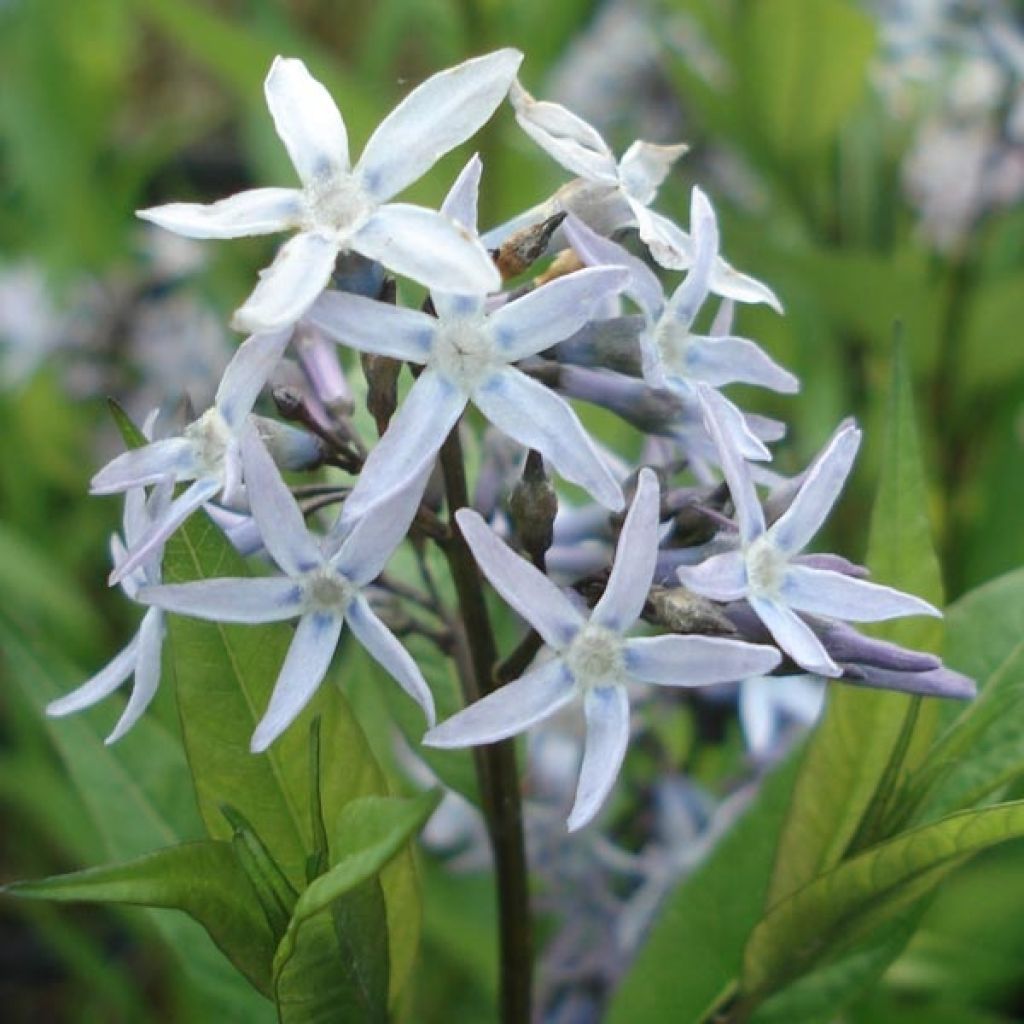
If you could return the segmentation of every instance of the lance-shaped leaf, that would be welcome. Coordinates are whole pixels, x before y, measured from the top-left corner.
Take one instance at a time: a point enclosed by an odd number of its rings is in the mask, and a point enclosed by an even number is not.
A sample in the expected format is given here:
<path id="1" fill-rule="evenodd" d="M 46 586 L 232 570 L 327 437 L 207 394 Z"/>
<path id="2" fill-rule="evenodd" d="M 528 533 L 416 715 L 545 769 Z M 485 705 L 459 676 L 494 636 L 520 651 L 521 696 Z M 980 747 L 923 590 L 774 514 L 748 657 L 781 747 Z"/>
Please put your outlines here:
<path id="1" fill-rule="evenodd" d="M 13 883 L 6 890 L 23 897 L 56 901 L 113 903 L 180 910 L 198 922 L 233 963 L 260 992 L 270 995 L 273 937 L 249 881 L 229 843 L 206 841 L 173 846 L 122 864 L 100 867 L 36 881 Z"/>

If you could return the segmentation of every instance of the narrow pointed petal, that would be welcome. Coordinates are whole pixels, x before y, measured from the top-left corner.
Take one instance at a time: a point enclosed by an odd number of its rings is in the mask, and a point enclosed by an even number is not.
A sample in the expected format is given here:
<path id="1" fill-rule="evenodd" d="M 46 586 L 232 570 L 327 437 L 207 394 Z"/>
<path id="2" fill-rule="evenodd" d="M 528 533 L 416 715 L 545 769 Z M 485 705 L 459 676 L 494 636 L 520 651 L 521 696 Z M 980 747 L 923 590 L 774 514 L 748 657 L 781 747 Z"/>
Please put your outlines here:
<path id="1" fill-rule="evenodd" d="M 300 619 L 264 716 L 257 726 L 252 737 L 250 747 L 254 753 L 262 752 L 295 720 L 312 697 L 326 674 L 342 631 L 343 618 L 314 612 L 305 615 Z"/>
<path id="2" fill-rule="evenodd" d="M 267 551 L 282 570 L 290 576 L 298 576 L 315 568 L 323 562 L 320 546 L 308 530 L 302 513 L 255 429 L 250 429 L 244 433 L 241 444 L 241 454 L 251 511 Z"/>
<path id="3" fill-rule="evenodd" d="M 456 748 L 493 743 L 524 731 L 553 714 L 572 700 L 575 695 L 575 685 L 562 660 L 556 659 L 499 688 L 432 729 L 424 736 L 423 743 L 428 746 L 443 748 Z"/>
<path id="4" fill-rule="evenodd" d="M 941 617 L 941 612 L 929 603 L 917 597 L 886 586 L 850 577 L 834 571 L 791 564 L 787 569 L 781 589 L 781 597 L 795 610 L 856 622 L 872 622 L 913 615 L 926 615 Z"/>
<path id="5" fill-rule="evenodd" d="M 714 397 L 713 402 L 716 412 L 718 426 L 727 446 L 741 459 L 747 462 L 771 461 L 771 454 L 763 441 L 776 439 L 775 421 L 744 414 L 733 402 L 717 391 L 710 389 Z M 784 433 L 784 424 L 779 424 Z M 769 426 L 768 431 L 763 428 Z"/>
<path id="6" fill-rule="evenodd" d="M 134 671 L 134 684 L 127 704 L 115 727 L 105 741 L 107 745 L 113 744 L 129 731 L 144 713 L 155 695 L 159 685 L 161 670 L 161 655 L 164 632 L 163 616 L 160 610 L 151 608 L 143 618 L 138 635 L 139 644 Z"/>
<path id="7" fill-rule="evenodd" d="M 501 287 L 500 275 L 489 254 L 477 237 L 439 213 L 414 205 L 394 203 L 379 207 L 351 239 L 351 247 L 368 258 L 378 261 L 391 270 L 437 291 L 468 294 L 487 294 Z"/>
<path id="8" fill-rule="evenodd" d="M 315 232 L 302 231 L 283 245 L 270 265 L 261 272 L 258 284 L 244 304 L 236 311 L 232 319 L 234 329 L 256 333 L 275 330 L 293 325 L 313 303 L 328 284 L 338 252 L 338 247 L 335 241 Z"/>
<path id="9" fill-rule="evenodd" d="M 240 345 L 225 369 L 215 396 L 215 404 L 224 419 L 233 430 L 237 430 L 248 416 L 267 381 L 280 360 L 292 333 L 291 325 L 281 329 L 252 335 Z"/>
<path id="10" fill-rule="evenodd" d="M 622 508 L 624 503 L 621 488 L 568 402 L 513 367 L 507 367 L 486 379 L 473 394 L 473 402 L 494 425 L 524 446 L 540 451 L 564 478 L 582 487 L 604 506 L 614 511 Z"/>
<path id="11" fill-rule="evenodd" d="M 363 596 L 359 595 L 346 608 L 345 619 L 355 636 L 368 652 L 399 684 L 402 688 L 423 709 L 429 727 L 434 727 L 436 716 L 432 694 L 421 672 L 408 652 L 374 612 Z"/>
<path id="12" fill-rule="evenodd" d="M 735 302 L 731 299 L 722 299 L 710 328 L 710 336 L 715 337 L 724 337 L 732 334 L 735 311 Z"/>
<path id="13" fill-rule="evenodd" d="M 302 60 L 277 56 L 264 83 L 265 96 L 277 131 L 303 184 L 308 186 L 347 172 L 349 168 L 348 136 L 341 113 L 325 87 L 311 75 Z"/>
<path id="14" fill-rule="evenodd" d="M 718 601 L 730 601 L 739 599 L 746 594 L 748 583 L 744 559 L 740 551 L 727 551 L 710 557 L 695 566 L 679 566 L 676 571 L 679 580 L 689 589 L 695 593 Z"/>
<path id="15" fill-rule="evenodd" d="M 432 369 L 427 369 L 421 374 L 392 419 L 386 431 L 368 456 L 355 487 L 347 499 L 343 511 L 346 522 L 353 523 L 373 506 L 404 489 L 433 462 L 439 449 L 465 408 L 466 398 L 453 384 Z"/>
<path id="16" fill-rule="evenodd" d="M 478 154 L 474 154 L 467 163 L 450 189 L 441 207 L 440 212 L 475 234 L 477 230 L 479 189 L 482 172 L 482 162 Z"/>
<path id="17" fill-rule="evenodd" d="M 776 712 L 770 689 L 774 681 L 762 677 L 745 679 L 740 688 L 738 710 L 741 728 L 748 747 L 753 754 L 759 756 L 765 754 L 771 748 L 776 726 Z"/>
<path id="18" fill-rule="evenodd" d="M 805 725 L 813 724 L 822 710 L 825 698 L 825 688 L 823 681 L 810 675 L 795 675 L 789 676 L 772 677 L 771 681 L 777 685 L 773 697 L 776 704 L 790 716 Z"/>
<path id="19" fill-rule="evenodd" d="M 673 686 L 702 686 L 737 681 L 771 672 L 782 660 L 779 652 L 773 647 L 724 638 L 699 636 L 663 635 L 655 637 L 633 638 L 625 641 L 625 664 L 630 675 L 643 682 Z"/>
<path id="20" fill-rule="evenodd" d="M 584 179 L 615 185 L 618 180 L 618 170 L 614 155 L 602 137 L 592 126 L 560 104 L 536 100 L 516 81 L 508 94 L 516 115 L 517 121 L 524 132 L 561 165 Z"/>
<path id="21" fill-rule="evenodd" d="M 116 655 L 108 664 L 95 675 L 70 693 L 49 703 L 46 708 L 46 714 L 51 717 L 61 717 L 90 707 L 113 693 L 134 672 L 138 654 L 140 636 L 138 632 L 123 650 Z"/>
<path id="22" fill-rule="evenodd" d="M 437 327 L 436 319 L 418 311 L 399 307 L 348 292 L 325 291 L 317 300 L 304 317 L 304 321 L 313 324 L 335 341 L 361 351 L 419 363 L 426 362 Z"/>
<path id="23" fill-rule="evenodd" d="M 523 58 L 518 50 L 506 48 L 462 63 L 432 76 L 406 96 L 377 128 L 366 145 L 355 171 L 369 193 L 380 202 L 386 201 L 420 178 L 444 155 L 471 137 L 491 116 L 505 97 Z"/>
<path id="24" fill-rule="evenodd" d="M 629 628 L 640 616 L 650 589 L 657 560 L 660 492 L 657 475 L 647 467 L 640 472 L 635 496 L 620 533 L 610 575 L 603 594 L 593 611 L 590 621 L 620 633 Z"/>
<path id="25" fill-rule="evenodd" d="M 213 498 L 221 488 L 222 482 L 217 478 L 203 477 L 195 481 L 171 503 L 162 517 L 154 522 L 147 532 L 127 554 L 125 558 L 109 576 L 110 586 L 119 583 L 124 577 L 152 559 L 160 560 L 162 548 L 167 539 L 194 511 Z"/>
<path id="26" fill-rule="evenodd" d="M 590 320 L 595 309 L 604 300 L 625 288 L 629 281 L 628 271 L 619 267 L 586 268 L 558 278 L 505 305 L 490 315 L 489 321 L 498 347 L 503 356 L 511 362 L 533 355 L 572 335 Z"/>
<path id="27" fill-rule="evenodd" d="M 584 753 L 574 805 L 567 821 L 567 829 L 571 832 L 582 828 L 594 818 L 611 790 L 618 776 L 627 749 L 629 736 L 629 702 L 625 687 L 619 685 L 591 689 L 586 694 L 584 704 L 587 726 Z"/>
<path id="28" fill-rule="evenodd" d="M 830 677 L 838 677 L 841 672 L 811 629 L 795 612 L 780 602 L 748 596 L 749 603 L 782 649 L 801 667 L 810 673 Z"/>
<path id="29" fill-rule="evenodd" d="M 638 140 L 628 148 L 619 162 L 618 169 L 620 179 L 630 194 L 643 204 L 648 205 L 655 197 L 658 189 L 668 175 L 673 165 L 689 148 L 686 144 L 660 145 Z"/>
<path id="30" fill-rule="evenodd" d="M 297 581 L 282 577 L 233 578 L 225 577 L 192 582 L 145 587 L 139 591 L 138 599 L 140 603 L 152 605 L 174 613 L 211 621 L 254 624 L 289 620 L 300 615 L 304 607 L 302 587 Z"/>
<path id="31" fill-rule="evenodd" d="M 624 290 L 637 302 L 649 320 L 654 320 L 660 315 L 664 302 L 663 290 L 657 277 L 647 265 L 623 247 L 594 231 L 575 215 L 569 214 L 563 225 L 567 240 L 581 260 L 590 267 L 601 266 L 617 266 L 625 268 L 631 277 Z"/>
<path id="32" fill-rule="evenodd" d="M 90 483 L 90 493 L 97 495 L 117 493 L 137 487 L 156 483 L 166 476 L 172 476 L 176 479 L 186 479 L 196 471 L 197 463 L 192 443 L 183 436 L 153 442 L 140 448 L 132 449 L 117 456 L 95 474 Z"/>
<path id="33" fill-rule="evenodd" d="M 583 617 L 566 595 L 549 579 L 535 567 L 511 550 L 487 525 L 481 516 L 472 509 L 465 508 L 457 511 L 456 518 L 460 530 L 481 570 L 498 593 L 519 615 L 533 626 L 548 645 L 557 650 L 566 648 L 584 624 Z"/>
<path id="34" fill-rule="evenodd" d="M 796 393 L 799 389 L 799 381 L 797 377 L 777 364 L 754 342 L 738 337 L 706 337 L 692 336 L 688 342 L 686 356 L 687 370 L 693 378 L 717 388 L 733 382 L 749 383 L 783 393 Z"/>
<path id="35" fill-rule="evenodd" d="M 298 227 L 304 215 L 305 207 L 302 193 L 296 189 L 278 188 L 261 188 L 246 191 L 210 204 L 190 203 L 173 203 L 137 211 L 137 216 L 160 227 L 186 237 L 198 239 L 222 239 L 274 233 Z"/>
<path id="36" fill-rule="evenodd" d="M 719 462 L 726 480 L 735 509 L 740 535 L 744 543 L 749 543 L 765 532 L 764 514 L 756 493 L 749 469 L 723 425 L 730 414 L 727 400 L 712 388 L 700 387 L 698 393 L 705 424 L 718 450 Z"/>
<path id="37" fill-rule="evenodd" d="M 698 188 L 694 186 L 691 196 L 691 229 L 694 248 L 693 263 L 684 280 L 668 300 L 665 315 L 671 316 L 688 331 L 710 291 L 711 281 L 719 247 L 719 236 L 716 218 L 707 196 Z"/>
<path id="38" fill-rule="evenodd" d="M 823 524 L 840 493 L 851 470 L 861 442 L 861 431 L 851 423 L 840 429 L 808 470 L 798 492 L 787 510 L 773 525 L 770 532 L 773 540 L 780 550 L 789 555 L 799 552 L 808 544 Z"/>

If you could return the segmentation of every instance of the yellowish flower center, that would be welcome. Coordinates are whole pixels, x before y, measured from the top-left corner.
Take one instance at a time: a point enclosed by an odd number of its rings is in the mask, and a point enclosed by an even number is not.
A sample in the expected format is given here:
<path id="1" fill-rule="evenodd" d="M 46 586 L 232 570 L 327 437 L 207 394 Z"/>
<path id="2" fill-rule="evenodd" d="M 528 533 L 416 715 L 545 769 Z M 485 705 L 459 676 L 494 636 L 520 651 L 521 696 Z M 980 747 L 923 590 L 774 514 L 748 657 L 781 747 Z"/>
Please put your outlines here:
<path id="1" fill-rule="evenodd" d="M 565 656 L 565 661 L 578 685 L 585 689 L 593 687 L 620 683 L 624 677 L 623 640 L 618 634 L 606 628 L 593 624 L 588 624 L 576 636 Z"/>

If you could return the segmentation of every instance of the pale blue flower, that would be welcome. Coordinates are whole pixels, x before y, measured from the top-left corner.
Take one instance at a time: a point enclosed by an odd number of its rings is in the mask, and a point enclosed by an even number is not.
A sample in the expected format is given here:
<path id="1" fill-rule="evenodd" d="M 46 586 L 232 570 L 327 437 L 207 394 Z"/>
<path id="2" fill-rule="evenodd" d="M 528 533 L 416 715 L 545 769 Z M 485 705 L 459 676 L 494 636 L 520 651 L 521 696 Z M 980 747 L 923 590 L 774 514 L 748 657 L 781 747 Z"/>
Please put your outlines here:
<path id="1" fill-rule="evenodd" d="M 739 548 L 712 556 L 695 567 L 679 567 L 679 579 L 694 592 L 719 601 L 746 599 L 780 646 L 806 671 L 835 678 L 843 674 L 799 612 L 857 622 L 878 621 L 915 614 L 942 615 L 934 606 L 917 597 L 833 570 L 798 563 L 796 557 L 820 529 L 850 473 L 862 436 L 852 422 L 843 425 L 808 470 L 787 510 L 768 528 L 747 464 L 734 450 L 720 423 L 721 396 L 711 388 L 699 390 L 707 426 L 719 449 L 720 461 L 735 506 Z"/>
<path id="2" fill-rule="evenodd" d="M 210 204 L 176 203 L 141 211 L 139 215 L 172 231 L 194 238 L 230 238 L 296 229 L 298 233 L 284 245 L 248 300 L 235 314 L 234 323 L 240 330 L 261 331 L 293 324 L 326 287 L 339 252 L 353 250 L 415 280 L 436 288 L 496 290 L 500 279 L 484 248 L 435 211 L 412 205 L 387 202 L 429 170 L 439 158 L 470 137 L 489 118 L 505 96 L 523 57 L 519 50 L 503 49 L 438 73 L 412 91 L 376 129 L 353 168 L 350 163 L 347 131 L 341 114 L 323 85 L 313 78 L 301 60 L 276 58 L 265 81 L 265 94 L 274 123 L 300 179 L 303 188 L 259 188 Z"/>
<path id="3" fill-rule="evenodd" d="M 757 676 L 746 679 L 740 685 L 738 707 L 740 726 L 749 749 L 756 758 L 768 755 L 779 741 L 786 720 L 807 728 L 815 722 L 824 704 L 825 692 L 822 680 L 807 674 L 782 676 Z"/>
<path id="4" fill-rule="evenodd" d="M 431 725 L 435 719 L 431 693 L 413 659 L 371 608 L 362 590 L 378 576 L 398 543 L 404 538 L 417 507 L 423 484 L 413 480 L 414 500 L 398 495 L 386 510 L 357 522 L 337 551 L 326 547 L 307 529 L 302 513 L 253 427 L 243 432 L 240 444 L 252 512 L 267 551 L 285 575 L 272 577 L 211 579 L 187 583 L 147 587 L 140 591 L 137 599 L 169 611 L 215 621 L 258 623 L 300 619 L 265 714 L 252 736 L 252 750 L 264 751 L 305 707 L 324 678 L 346 623 L 369 653 L 423 709 Z"/>
<path id="5" fill-rule="evenodd" d="M 441 748 L 491 743 L 521 732 L 576 700 L 582 700 L 588 728 L 576 800 L 567 824 L 574 831 L 593 819 L 614 783 L 624 757 L 629 733 L 629 702 L 626 688 L 630 682 L 675 686 L 700 686 L 769 673 L 781 660 L 776 649 L 729 639 L 674 635 L 628 639 L 625 634 L 640 617 L 652 582 L 659 539 L 659 488 L 655 474 L 647 468 L 640 473 L 636 496 L 623 525 L 611 573 L 603 595 L 588 618 L 542 573 L 507 547 L 472 509 L 457 512 L 458 524 L 484 574 L 506 602 L 535 628 L 556 657 L 498 689 L 427 733 L 424 743 Z"/>

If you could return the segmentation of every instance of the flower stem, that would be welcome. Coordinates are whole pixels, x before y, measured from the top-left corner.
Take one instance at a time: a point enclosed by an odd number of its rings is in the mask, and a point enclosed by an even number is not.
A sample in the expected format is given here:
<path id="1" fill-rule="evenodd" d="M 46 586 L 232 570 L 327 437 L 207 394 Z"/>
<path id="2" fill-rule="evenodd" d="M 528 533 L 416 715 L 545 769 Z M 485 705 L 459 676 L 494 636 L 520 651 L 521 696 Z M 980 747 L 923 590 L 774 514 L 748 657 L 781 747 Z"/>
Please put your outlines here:
<path id="1" fill-rule="evenodd" d="M 477 748 L 477 772 L 496 870 L 500 942 L 500 999 L 502 1024 L 529 1024 L 531 1009 L 532 950 L 528 879 L 514 741 L 507 740 Z M 462 449 L 456 424 L 440 452 L 452 536 L 444 546 L 459 603 L 472 673 L 462 674 L 467 701 L 478 699 L 495 689 L 493 672 L 497 661 L 497 648 L 487 609 L 481 578 L 473 557 L 454 520 L 454 511 L 470 505 Z"/>

